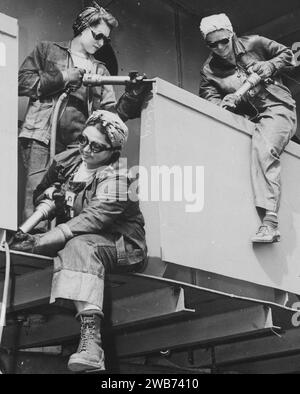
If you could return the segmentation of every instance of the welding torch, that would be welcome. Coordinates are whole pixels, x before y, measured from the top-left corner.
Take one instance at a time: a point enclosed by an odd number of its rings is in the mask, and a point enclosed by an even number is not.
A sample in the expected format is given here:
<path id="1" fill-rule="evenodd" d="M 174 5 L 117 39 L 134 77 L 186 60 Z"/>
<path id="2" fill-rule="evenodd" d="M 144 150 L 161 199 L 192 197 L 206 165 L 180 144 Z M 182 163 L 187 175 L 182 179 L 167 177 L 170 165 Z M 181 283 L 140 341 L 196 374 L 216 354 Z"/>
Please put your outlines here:
<path id="1" fill-rule="evenodd" d="M 140 76 L 137 71 L 131 71 L 128 76 L 106 76 L 95 74 L 85 73 L 83 77 L 82 84 L 88 87 L 108 85 L 130 85 L 151 84 L 155 82 L 155 79 L 148 79 L 143 76 Z M 68 86 L 65 91 L 59 97 L 55 106 L 53 114 L 51 130 L 50 149 L 50 164 L 51 164 L 55 155 L 56 145 L 56 136 L 58 120 L 61 115 L 61 109 L 62 105 L 67 99 L 72 91 Z"/>
<path id="2" fill-rule="evenodd" d="M 251 73 L 242 86 L 233 93 L 232 93 L 235 97 L 236 95 L 236 100 L 235 104 L 237 105 L 248 92 L 262 82 L 262 80 L 260 76 L 256 73 Z M 228 106 L 225 105 L 223 108 L 230 110 L 232 110 L 232 108 Z"/>
<path id="3" fill-rule="evenodd" d="M 244 83 L 235 93 L 239 98 L 240 99 L 248 93 L 249 91 L 250 90 L 259 84 L 262 80 L 260 76 L 256 73 L 252 73 L 247 79 Z"/>
<path id="4" fill-rule="evenodd" d="M 155 81 L 155 79 L 148 79 L 143 76 L 139 75 L 138 71 L 131 71 L 128 76 L 106 76 L 95 74 L 85 73 L 83 77 L 82 84 L 88 87 L 108 85 L 124 85 L 126 86 L 132 84 L 132 85 L 149 84 L 153 84 Z M 67 87 L 65 92 L 60 95 L 55 106 L 53 114 L 51 131 L 50 148 L 50 165 L 55 155 L 56 141 L 56 136 L 58 119 L 61 114 L 60 112 L 62 105 L 67 99 L 72 90 L 68 87 Z"/>
<path id="5" fill-rule="evenodd" d="M 131 71 L 128 76 L 104 76 L 102 75 L 85 73 L 83 77 L 82 84 L 88 87 L 108 85 L 126 85 L 153 84 L 156 79 L 148 79 L 143 76 L 140 76 L 137 71 Z M 55 213 L 55 191 L 53 198 L 44 198 L 37 206 L 33 214 L 19 227 L 19 231 L 26 233 L 32 230 L 40 221 L 48 219 Z M 63 104 L 67 99 L 72 90 L 67 87 L 65 91 L 60 95 L 56 103 L 53 113 L 50 144 L 50 165 L 55 157 L 56 139 L 56 135 L 59 116 L 61 116 L 61 108 Z M 55 185 L 58 193 L 60 189 L 60 185 Z"/>
<path id="6" fill-rule="evenodd" d="M 82 82 L 84 86 L 92 86 L 113 85 L 118 85 L 141 84 L 151 84 L 155 82 L 155 79 L 148 79 L 141 76 L 135 71 L 131 71 L 128 76 L 101 76 L 103 75 L 85 73 L 83 77 L 83 81 Z"/>

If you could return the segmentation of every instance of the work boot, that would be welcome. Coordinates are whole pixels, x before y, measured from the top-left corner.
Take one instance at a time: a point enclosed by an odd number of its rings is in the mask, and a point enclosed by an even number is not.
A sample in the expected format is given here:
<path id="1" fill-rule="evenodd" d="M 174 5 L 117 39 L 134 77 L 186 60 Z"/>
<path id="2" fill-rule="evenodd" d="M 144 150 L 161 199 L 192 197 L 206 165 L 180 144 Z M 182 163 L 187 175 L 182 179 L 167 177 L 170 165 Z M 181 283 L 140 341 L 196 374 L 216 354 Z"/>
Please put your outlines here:
<path id="1" fill-rule="evenodd" d="M 264 222 L 263 222 L 261 226 L 259 228 L 256 234 L 252 239 L 253 244 L 254 243 L 268 243 L 279 242 L 280 240 L 280 233 L 278 229 L 278 226 L 271 226 L 271 225 Z"/>
<path id="2" fill-rule="evenodd" d="M 104 352 L 101 346 L 100 321 L 100 316 L 95 314 L 84 314 L 79 314 L 81 322 L 81 335 L 79 345 L 76 353 L 72 354 L 69 360 L 68 364 L 68 368 L 72 371 L 76 372 L 80 372 L 98 370 L 105 370 L 104 357 Z"/>
<path id="3" fill-rule="evenodd" d="M 254 243 L 268 243 L 279 242 L 280 240 L 280 233 L 278 229 L 278 218 L 276 213 L 274 212 L 266 212 L 266 214 L 263 220 L 262 224 L 259 228 L 256 234 L 252 239 L 253 244 Z"/>

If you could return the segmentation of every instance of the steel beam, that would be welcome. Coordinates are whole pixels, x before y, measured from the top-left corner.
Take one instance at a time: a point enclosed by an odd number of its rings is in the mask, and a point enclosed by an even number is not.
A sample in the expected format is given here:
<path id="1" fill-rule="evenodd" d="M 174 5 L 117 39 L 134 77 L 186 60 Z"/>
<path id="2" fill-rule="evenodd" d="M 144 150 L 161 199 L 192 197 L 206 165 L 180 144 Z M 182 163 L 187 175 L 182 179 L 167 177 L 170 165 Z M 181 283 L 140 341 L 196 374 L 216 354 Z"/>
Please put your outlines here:
<path id="1" fill-rule="evenodd" d="M 257 361 L 261 361 L 264 359 L 274 359 L 290 355 L 300 354 L 300 329 L 291 329 L 283 333 L 262 338 L 256 338 L 249 340 L 239 341 L 228 344 L 221 344 L 214 346 L 215 360 L 218 367 L 222 368 L 230 365 Z M 211 353 L 208 348 L 197 348 L 192 350 L 192 356 L 193 364 L 202 367 L 211 366 L 212 361 L 211 357 Z M 186 349 L 184 351 L 174 352 L 170 355 L 170 360 L 176 364 L 186 366 L 191 366 L 190 356 Z M 151 362 L 159 362 L 159 360 L 154 360 Z"/>
<path id="2" fill-rule="evenodd" d="M 216 361 L 218 365 L 223 365 L 248 362 L 254 360 L 283 357 L 284 355 L 296 353 L 300 353 L 300 329 L 291 329 L 279 335 L 275 335 L 264 338 L 258 338 L 254 340 L 225 345 L 215 348 Z M 203 365 L 207 365 L 205 359 L 204 361 L 203 354 L 194 352 L 195 362 Z"/>
<path id="3" fill-rule="evenodd" d="M 249 282 L 243 281 L 209 272 L 197 269 L 193 269 L 175 264 L 171 263 L 167 263 L 167 266 L 163 276 L 164 278 L 188 283 L 216 291 L 219 291 L 231 295 L 233 294 L 239 297 L 257 300 L 264 302 L 276 302 L 275 289 Z"/>
<path id="4" fill-rule="evenodd" d="M 127 291 L 123 292 L 124 296 L 113 300 L 112 315 L 112 320 L 115 326 L 122 327 L 140 322 L 152 321 L 164 318 L 172 318 L 173 315 L 176 316 L 187 313 L 194 312 L 194 310 L 185 308 L 184 289 L 177 286 L 169 286 L 165 283 L 161 283 L 159 288 L 154 288 L 150 291 L 146 291 L 127 296 Z M 9 306 L 8 311 L 18 311 L 47 304 L 49 302 L 52 276 L 52 267 L 47 269 L 34 271 L 30 273 L 19 276 L 15 278 L 14 290 L 8 303 Z M 123 281 L 120 286 L 126 287 L 126 279 L 130 281 L 130 277 L 122 277 Z M 113 278 L 109 285 L 114 286 Z M 142 279 L 137 278 L 136 281 L 143 282 Z M 0 292 L 3 285 L 1 282 L 0 287 Z"/>
<path id="5" fill-rule="evenodd" d="M 183 347 L 216 343 L 222 343 L 243 338 L 265 335 L 275 329 L 272 320 L 271 310 L 262 306 L 258 306 L 236 311 L 230 312 L 223 314 L 214 315 L 204 318 L 198 318 L 182 321 L 175 324 L 167 324 L 163 326 L 127 333 L 116 338 L 116 345 L 119 357 L 125 357 L 156 352 L 165 349 L 178 349 Z"/>
<path id="6" fill-rule="evenodd" d="M 12 269 L 12 273 L 15 275 L 19 275 L 30 272 L 29 271 L 42 269 L 53 265 L 53 259 L 49 257 L 45 256 L 29 254 L 30 253 L 19 252 L 11 250 L 10 253 Z M 0 250 L 0 275 L 4 272 L 5 268 L 5 260 L 6 258 L 4 250 Z"/>
<path id="7" fill-rule="evenodd" d="M 53 268 L 45 268 L 47 269 L 34 270 L 29 273 L 18 276 L 13 277 L 10 282 L 10 287 L 8 305 L 8 312 L 13 311 L 17 311 L 42 305 L 49 303 L 52 276 Z M 3 282 L 0 282 L 0 293 L 3 287 Z"/>
<path id="8" fill-rule="evenodd" d="M 185 309 L 184 292 L 183 288 L 173 290 L 175 289 L 169 287 L 155 290 L 150 293 L 145 293 L 135 296 L 112 301 L 112 314 L 111 316 L 113 328 L 119 330 L 133 326 L 137 328 L 149 322 L 154 323 L 161 322 L 165 320 L 171 321 L 188 314 L 193 314 L 194 310 Z M 63 315 L 55 315 L 53 316 L 45 316 L 45 321 L 38 324 L 27 324 L 22 326 L 18 334 L 19 339 L 17 347 L 22 347 L 43 346 L 54 343 L 58 344 L 62 342 L 73 338 L 79 334 L 79 327 L 73 316 Z M 16 335 L 16 326 L 7 326 L 4 331 L 4 347 L 11 347 Z"/>
<path id="9" fill-rule="evenodd" d="M 142 274 L 116 275 L 110 275 L 106 283 L 112 289 L 111 294 L 112 299 L 115 299 L 137 295 L 143 292 L 150 291 L 169 286 L 179 286 L 186 287 L 188 302 L 188 307 L 193 308 L 198 299 L 204 300 L 206 291 L 209 299 L 214 292 L 223 297 L 227 295 L 236 297 L 249 302 L 253 301 L 268 304 L 274 304 L 285 306 L 287 301 L 287 295 L 283 291 L 247 282 L 200 270 L 169 263 L 164 263 L 166 264 L 164 272 L 160 274 L 152 275 L 148 272 L 151 267 Z M 21 253 L 22 252 L 12 252 L 11 256 L 12 262 L 12 271 L 14 279 L 13 294 L 10 304 L 15 310 L 19 310 L 23 308 L 42 304 L 47 301 L 49 297 L 50 285 L 52 274 L 52 259 L 46 257 Z M 0 252 L 0 268 L 3 264 L 3 260 L 4 254 Z M 219 313 L 221 309 L 218 309 L 212 313 Z M 0 291 L 3 286 L 3 282 L 0 282 Z M 206 313 L 202 308 L 200 313 Z M 207 314 L 211 314 L 210 309 Z"/>
<path id="10" fill-rule="evenodd" d="M 253 362 L 233 364 L 227 367 L 222 367 L 222 371 L 235 371 L 239 373 L 248 374 L 285 374 L 300 373 L 300 354 L 296 355 L 292 355 L 285 357 L 275 358 Z"/>
<path id="11" fill-rule="evenodd" d="M 136 326 L 139 324 L 149 322 L 153 323 L 159 321 L 166 320 L 170 321 L 173 317 L 177 317 L 193 313 L 195 310 L 185 308 L 184 288 L 177 288 L 168 287 L 141 294 L 113 301 L 112 314 L 113 327 L 118 328 L 124 328 L 130 326 Z"/>
<path id="12" fill-rule="evenodd" d="M 80 325 L 73 316 L 67 315 L 55 315 L 50 317 L 44 324 L 39 324 L 28 326 L 22 326 L 19 328 L 14 325 L 9 325 L 5 327 L 3 334 L 2 347 L 7 348 L 22 348 L 46 346 L 56 344 L 60 344 L 66 341 L 73 339 L 79 335 L 80 329 Z"/>

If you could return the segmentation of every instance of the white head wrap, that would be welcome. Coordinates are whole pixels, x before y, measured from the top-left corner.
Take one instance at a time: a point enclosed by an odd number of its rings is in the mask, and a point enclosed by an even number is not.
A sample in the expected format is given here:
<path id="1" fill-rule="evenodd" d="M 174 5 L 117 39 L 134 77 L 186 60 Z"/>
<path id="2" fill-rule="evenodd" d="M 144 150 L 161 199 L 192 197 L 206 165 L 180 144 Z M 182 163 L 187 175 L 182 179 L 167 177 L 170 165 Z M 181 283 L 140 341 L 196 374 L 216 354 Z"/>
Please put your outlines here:
<path id="1" fill-rule="evenodd" d="M 217 14 L 206 17 L 205 17 L 201 20 L 200 27 L 201 32 L 205 40 L 208 34 L 215 31 L 219 30 L 224 29 L 231 31 L 233 34 L 233 28 L 231 23 L 229 19 L 226 14 L 222 13 L 221 14 Z"/>

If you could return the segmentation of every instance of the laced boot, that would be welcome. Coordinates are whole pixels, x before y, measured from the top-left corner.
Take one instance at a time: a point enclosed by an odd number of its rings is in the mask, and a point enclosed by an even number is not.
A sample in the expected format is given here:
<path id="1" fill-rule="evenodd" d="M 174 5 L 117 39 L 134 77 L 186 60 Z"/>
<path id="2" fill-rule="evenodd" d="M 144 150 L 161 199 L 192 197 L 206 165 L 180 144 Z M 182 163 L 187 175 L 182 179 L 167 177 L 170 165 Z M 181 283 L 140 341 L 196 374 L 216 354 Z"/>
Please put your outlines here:
<path id="1" fill-rule="evenodd" d="M 278 221 L 277 216 L 269 215 L 267 214 L 264 219 L 262 224 L 259 228 L 256 234 L 252 239 L 253 244 L 254 243 L 268 243 L 279 242 L 280 240 L 280 233 L 278 227 Z"/>
<path id="2" fill-rule="evenodd" d="M 81 322 L 81 335 L 79 345 L 76 353 L 72 354 L 70 358 L 68 363 L 68 367 L 71 371 L 80 372 L 96 370 L 105 370 L 104 357 L 104 352 L 101 346 L 100 321 L 100 316 L 96 314 L 85 314 L 81 313 L 83 314 L 79 314 Z"/>

